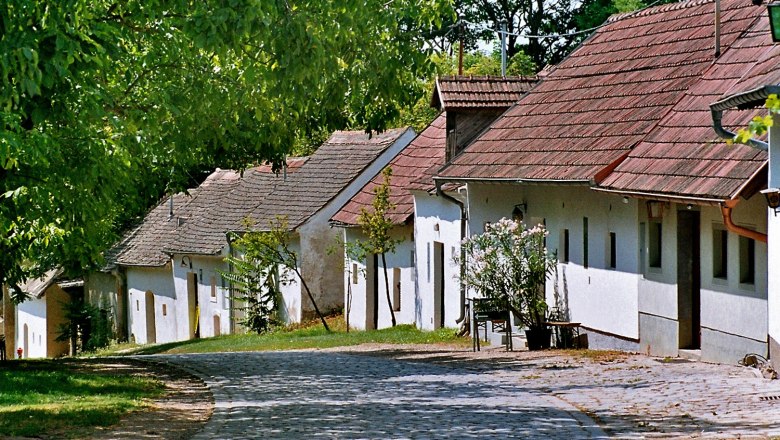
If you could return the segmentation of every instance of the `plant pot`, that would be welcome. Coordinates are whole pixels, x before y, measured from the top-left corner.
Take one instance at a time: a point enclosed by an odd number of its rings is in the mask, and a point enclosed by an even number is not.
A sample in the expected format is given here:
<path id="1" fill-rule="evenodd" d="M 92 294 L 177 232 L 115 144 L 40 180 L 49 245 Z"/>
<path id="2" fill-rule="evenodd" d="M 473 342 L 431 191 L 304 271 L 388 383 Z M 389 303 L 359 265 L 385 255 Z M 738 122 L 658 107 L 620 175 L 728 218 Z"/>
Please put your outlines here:
<path id="1" fill-rule="evenodd" d="M 529 350 L 535 350 L 548 349 L 550 348 L 552 331 L 548 328 L 534 328 L 532 329 L 525 330 L 526 337 Z"/>

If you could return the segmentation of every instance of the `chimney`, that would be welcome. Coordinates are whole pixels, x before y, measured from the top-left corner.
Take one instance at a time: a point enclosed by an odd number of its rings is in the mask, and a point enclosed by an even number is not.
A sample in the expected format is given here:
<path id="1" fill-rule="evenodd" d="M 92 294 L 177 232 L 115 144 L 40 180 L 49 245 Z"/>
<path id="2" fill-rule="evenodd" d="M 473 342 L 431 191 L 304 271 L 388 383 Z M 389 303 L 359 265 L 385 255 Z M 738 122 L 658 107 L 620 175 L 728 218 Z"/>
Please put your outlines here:
<path id="1" fill-rule="evenodd" d="M 169 220 L 171 220 L 173 218 L 174 214 L 173 195 L 172 193 L 169 197 Z"/>
<path id="2" fill-rule="evenodd" d="M 714 53 L 715 59 L 719 58 L 721 53 L 720 48 L 721 15 L 720 4 L 720 0 L 715 0 L 715 39 L 714 46 L 715 44 Z"/>

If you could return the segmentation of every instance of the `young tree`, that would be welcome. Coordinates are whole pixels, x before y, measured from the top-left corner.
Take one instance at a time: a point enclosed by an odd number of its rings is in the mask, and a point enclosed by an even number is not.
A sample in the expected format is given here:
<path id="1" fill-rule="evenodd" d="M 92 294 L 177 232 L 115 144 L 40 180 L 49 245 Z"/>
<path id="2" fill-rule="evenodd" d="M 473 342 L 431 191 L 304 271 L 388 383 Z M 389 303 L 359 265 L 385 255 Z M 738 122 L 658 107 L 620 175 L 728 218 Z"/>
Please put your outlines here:
<path id="1" fill-rule="evenodd" d="M 252 245 L 246 246 L 242 237 L 234 241 L 241 252 L 241 257 L 229 256 L 224 259 L 232 267 L 230 272 L 219 271 L 221 275 L 231 283 L 232 297 L 235 309 L 244 312 L 239 323 L 258 334 L 266 333 L 276 321 L 275 313 L 278 309 L 278 299 L 279 293 L 277 287 L 278 283 L 275 267 L 272 262 L 265 262 L 261 260 L 263 253 L 258 251 Z"/>
<path id="2" fill-rule="evenodd" d="M 296 275 L 312 304 L 326 331 L 330 332 L 327 322 L 318 307 L 315 299 L 299 269 L 297 253 L 290 248 L 291 235 L 286 219 L 278 218 L 268 226 L 270 226 L 268 231 L 261 232 L 249 230 L 236 238 L 239 245 L 246 253 L 247 257 L 259 274 L 278 274 L 278 284 L 286 284 L 293 281 L 292 273 Z M 272 283 L 277 284 L 277 279 Z M 246 226 L 251 227 L 251 223 Z"/>
<path id="3" fill-rule="evenodd" d="M 358 224 L 367 238 L 359 243 L 365 252 L 365 256 L 380 255 L 383 268 L 387 302 L 391 317 L 392 327 L 396 326 L 396 320 L 392 304 L 386 256 L 387 253 L 393 253 L 400 240 L 392 238 L 391 231 L 395 225 L 386 215 L 396 207 L 390 200 L 390 186 L 392 174 L 392 167 L 387 167 L 382 171 L 383 183 L 373 188 L 374 196 L 371 210 L 362 207 L 358 220 Z"/>

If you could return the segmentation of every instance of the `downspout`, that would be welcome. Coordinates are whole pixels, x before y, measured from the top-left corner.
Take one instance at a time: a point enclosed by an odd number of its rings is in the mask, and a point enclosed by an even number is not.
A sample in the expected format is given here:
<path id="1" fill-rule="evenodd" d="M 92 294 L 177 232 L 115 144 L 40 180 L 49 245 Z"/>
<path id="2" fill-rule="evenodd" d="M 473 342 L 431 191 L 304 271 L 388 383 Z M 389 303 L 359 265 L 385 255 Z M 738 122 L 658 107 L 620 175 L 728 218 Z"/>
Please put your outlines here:
<path id="1" fill-rule="evenodd" d="M 434 179 L 437 196 L 441 197 L 457 205 L 460 209 L 460 241 L 464 240 L 466 237 L 467 213 L 465 204 L 457 199 L 445 193 L 442 189 L 443 182 L 439 180 Z M 465 309 L 466 299 L 466 289 L 465 284 L 462 280 L 462 275 L 465 270 L 465 253 L 462 246 L 460 246 L 460 272 L 461 276 L 460 287 L 460 316 L 456 319 L 456 323 L 460 324 L 466 317 Z"/>
<path id="2" fill-rule="evenodd" d="M 718 110 L 711 107 L 711 114 L 713 122 L 713 128 L 717 135 L 724 139 L 733 140 L 736 134 L 726 129 L 722 126 L 722 118 L 723 110 Z M 768 143 L 751 138 L 746 142 L 751 146 L 760 150 L 768 151 Z"/>
<path id="3" fill-rule="evenodd" d="M 725 201 L 721 206 L 721 208 L 724 224 L 728 230 L 738 235 L 762 242 L 767 244 L 767 234 L 765 234 L 736 225 L 732 220 L 731 216 L 733 210 L 739 202 L 739 198 L 736 198 Z"/>

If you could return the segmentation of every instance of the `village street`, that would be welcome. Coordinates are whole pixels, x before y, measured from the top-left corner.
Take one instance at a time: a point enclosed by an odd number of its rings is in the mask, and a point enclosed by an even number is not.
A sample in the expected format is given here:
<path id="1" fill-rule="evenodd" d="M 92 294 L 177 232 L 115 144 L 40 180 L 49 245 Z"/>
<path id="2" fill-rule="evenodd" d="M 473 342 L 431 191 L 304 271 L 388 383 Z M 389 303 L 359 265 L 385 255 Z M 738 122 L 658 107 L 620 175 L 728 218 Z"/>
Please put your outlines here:
<path id="1" fill-rule="evenodd" d="M 648 437 L 763 438 L 780 435 L 780 399 L 780 381 L 761 380 L 752 369 L 633 355 L 619 355 L 591 358 L 569 353 L 553 352 L 534 353 L 491 350 L 475 354 L 469 352 L 381 347 L 311 351 L 152 356 L 155 361 L 171 362 L 203 377 L 215 397 L 215 414 L 195 438 L 506 438 L 644 438 Z"/>

